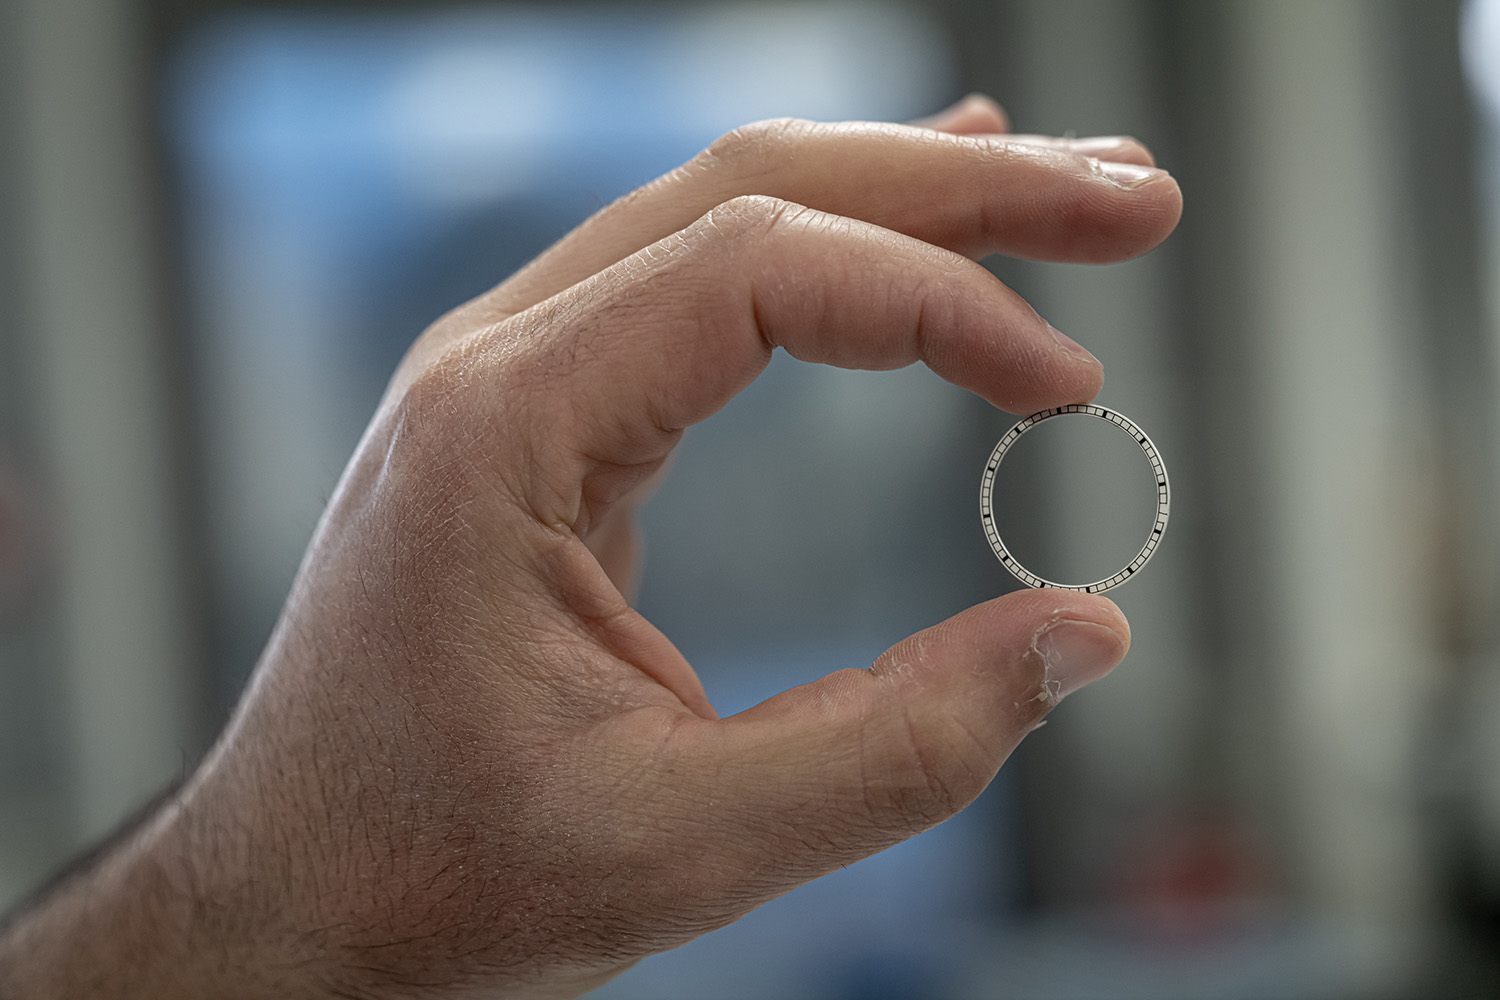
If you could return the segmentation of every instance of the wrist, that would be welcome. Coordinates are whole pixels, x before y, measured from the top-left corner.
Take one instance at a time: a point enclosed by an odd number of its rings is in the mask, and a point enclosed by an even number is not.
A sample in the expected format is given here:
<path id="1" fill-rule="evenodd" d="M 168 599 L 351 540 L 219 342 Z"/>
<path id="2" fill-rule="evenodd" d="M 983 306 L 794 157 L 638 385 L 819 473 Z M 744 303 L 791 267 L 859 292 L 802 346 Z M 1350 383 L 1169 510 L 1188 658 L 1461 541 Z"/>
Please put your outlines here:
<path id="1" fill-rule="evenodd" d="M 94 1000 L 220 998 L 226 1000 L 313 995 L 309 982 L 299 982 L 297 963 L 272 959 L 266 923 L 246 905 L 248 882 L 237 891 L 232 888 L 235 872 L 244 870 L 229 850 L 218 867 L 205 864 L 204 848 L 214 846 L 196 835 L 178 791 L 157 803 L 149 814 L 80 866 L 63 876 L 0 928 L 0 996 L 22 1000 L 60 1000 L 84 997 Z"/>

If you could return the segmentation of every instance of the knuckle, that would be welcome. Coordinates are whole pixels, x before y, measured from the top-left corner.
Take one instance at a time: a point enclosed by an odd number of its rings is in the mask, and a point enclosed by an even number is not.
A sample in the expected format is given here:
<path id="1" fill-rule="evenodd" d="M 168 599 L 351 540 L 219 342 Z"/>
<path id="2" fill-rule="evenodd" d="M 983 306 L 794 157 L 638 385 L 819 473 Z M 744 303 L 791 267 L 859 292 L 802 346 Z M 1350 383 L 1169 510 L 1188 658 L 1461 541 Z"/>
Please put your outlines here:
<path id="1" fill-rule="evenodd" d="M 488 395 L 475 390 L 493 382 L 481 344 L 471 341 L 452 348 L 425 366 L 404 386 L 394 405 L 394 429 L 388 451 L 389 459 L 398 459 L 410 485 L 454 500 L 471 495 L 486 478 L 489 464 L 483 457 L 501 450 L 503 431 L 511 423 L 505 419 L 508 394 Z"/>
<path id="2" fill-rule="evenodd" d="M 747 124 L 722 135 L 711 144 L 698 158 L 702 165 L 753 176 L 776 168 L 790 157 L 793 146 L 811 130 L 815 123 L 795 118 L 775 118 Z"/>
<path id="3" fill-rule="evenodd" d="M 403 421 L 416 433 L 441 440 L 449 437 L 455 428 L 467 419 L 467 389 L 476 375 L 473 370 L 476 361 L 466 349 L 458 348 L 447 352 L 425 366 L 403 388 L 399 402 Z"/>
<path id="4" fill-rule="evenodd" d="M 787 200 L 765 195 L 740 195 L 719 204 L 709 211 L 704 218 L 704 227 L 719 236 L 731 239 L 737 239 L 749 236 L 762 236 L 777 227 L 797 206 Z"/>

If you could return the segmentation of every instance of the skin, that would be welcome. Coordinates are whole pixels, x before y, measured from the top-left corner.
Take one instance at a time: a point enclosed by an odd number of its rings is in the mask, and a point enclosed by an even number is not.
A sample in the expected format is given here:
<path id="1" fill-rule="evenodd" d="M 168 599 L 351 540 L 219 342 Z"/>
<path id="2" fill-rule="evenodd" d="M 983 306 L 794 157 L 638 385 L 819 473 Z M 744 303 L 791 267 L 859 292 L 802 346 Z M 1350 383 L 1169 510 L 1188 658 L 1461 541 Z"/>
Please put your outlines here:
<path id="1" fill-rule="evenodd" d="M 974 260 L 993 251 L 1050 261 L 1107 262 L 1143 254 L 1171 232 L 1181 210 L 1178 187 L 1134 140 L 1009 136 L 1001 109 L 977 96 L 919 124 L 765 122 L 730 133 L 690 163 L 603 210 L 521 272 L 429 328 L 399 367 L 319 526 L 279 623 L 231 724 L 198 770 L 137 828 L 18 916 L 0 937 L 0 995 L 12 997 L 568 997 L 590 989 L 639 960 L 731 922 L 770 898 L 924 830 L 964 808 L 1059 698 L 1107 673 L 1127 651 L 1129 626 L 1106 598 L 1032 590 L 983 603 L 898 644 L 867 668 L 846 669 L 720 720 L 688 662 L 628 602 L 636 573 L 635 506 L 686 427 L 709 417 L 759 374 L 777 347 L 805 361 L 876 370 L 922 361 L 940 376 L 1013 413 L 1092 399 L 1103 381 L 1099 362 L 1051 328 Z"/>

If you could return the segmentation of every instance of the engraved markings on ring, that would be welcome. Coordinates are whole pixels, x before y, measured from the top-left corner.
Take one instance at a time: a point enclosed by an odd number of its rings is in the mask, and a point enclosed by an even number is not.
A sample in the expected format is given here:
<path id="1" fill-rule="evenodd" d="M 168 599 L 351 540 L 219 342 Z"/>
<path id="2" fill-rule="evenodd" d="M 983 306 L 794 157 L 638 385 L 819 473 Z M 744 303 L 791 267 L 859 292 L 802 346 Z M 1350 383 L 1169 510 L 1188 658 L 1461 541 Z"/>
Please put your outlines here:
<path id="1" fill-rule="evenodd" d="M 1108 408 L 1092 404 L 1072 404 L 1035 413 L 1020 421 L 1002 436 L 987 461 L 981 484 L 981 508 L 982 522 L 987 539 L 1002 565 L 1020 581 L 1033 588 L 1047 587 L 1095 593 L 1107 591 L 1129 580 L 1154 554 L 1166 527 L 1170 509 L 1170 490 L 1167 472 L 1159 452 L 1144 431 L 1131 420 Z M 1068 414 L 1081 414 L 1105 420 L 1127 432 L 1145 454 L 1151 466 L 1156 486 L 1157 509 L 1151 532 L 1140 551 L 1125 568 L 1110 576 L 1088 584 L 1068 584 L 1049 581 L 1024 568 L 1007 549 L 995 524 L 993 497 L 996 472 L 1006 453 L 1023 434 L 1043 421 Z"/>

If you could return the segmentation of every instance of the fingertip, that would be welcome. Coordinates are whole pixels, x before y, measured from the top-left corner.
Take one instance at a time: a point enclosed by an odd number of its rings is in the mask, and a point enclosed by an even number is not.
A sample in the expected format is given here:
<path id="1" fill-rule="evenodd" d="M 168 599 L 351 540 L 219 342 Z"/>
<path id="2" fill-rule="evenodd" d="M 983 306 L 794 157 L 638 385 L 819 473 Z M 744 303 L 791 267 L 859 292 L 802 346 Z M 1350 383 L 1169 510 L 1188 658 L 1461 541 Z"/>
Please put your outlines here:
<path id="1" fill-rule="evenodd" d="M 877 674 L 902 665 L 909 667 L 914 659 L 930 666 L 950 664 L 955 656 L 979 673 L 999 675 L 1006 686 L 1031 686 L 1033 696 L 1040 678 L 1029 676 L 1035 667 L 1047 667 L 1046 656 L 1039 657 L 1039 646 L 1061 626 L 1081 632 L 1067 641 L 1081 648 L 1059 651 L 1089 659 L 1091 666 L 1078 668 L 1096 673 L 1088 682 L 1097 679 L 1123 659 L 1130 645 L 1130 625 L 1117 605 L 1103 596 L 1065 589 L 1048 588 L 1016 591 L 972 607 L 892 647 L 874 667 Z"/>
<path id="2" fill-rule="evenodd" d="M 1171 233 L 1179 223 L 1183 209 L 1183 194 L 1178 180 L 1169 173 L 1160 181 L 1156 196 L 1162 200 L 1164 205 L 1162 239 Z"/>
<path id="3" fill-rule="evenodd" d="M 982 92 L 974 91 L 962 98 L 959 104 L 967 116 L 966 123 L 971 125 L 970 131 L 997 134 L 1008 134 L 1012 128 L 1009 117 L 1004 109 L 994 98 Z"/>
<path id="4" fill-rule="evenodd" d="M 967 143 L 993 164 L 994 177 L 976 196 L 995 206 L 978 213 L 969 228 L 926 238 L 976 258 L 995 251 L 1040 261 L 1099 264 L 1128 260 L 1151 250 L 1169 235 L 1181 217 L 1182 195 L 1176 179 L 1164 169 L 1128 158 L 1105 159 L 1068 148 L 1065 140 L 1036 137 L 1011 137 L 991 140 L 972 140 Z"/>
<path id="5" fill-rule="evenodd" d="M 1155 165 L 1090 157 L 1090 166 L 1097 176 L 1115 188 L 1129 193 L 1162 218 L 1168 232 L 1175 226 L 1181 212 L 1182 193 L 1176 178 L 1168 171 Z"/>
<path id="6" fill-rule="evenodd" d="M 972 615 L 977 627 L 993 631 L 997 639 L 1010 644 L 1023 637 L 1027 643 L 1051 622 L 1065 619 L 1096 624 L 1115 632 L 1126 649 L 1130 641 L 1130 627 L 1121 609 L 1110 599 L 1101 595 L 1058 588 L 1042 588 L 1015 591 L 977 605 L 948 620 L 953 623 L 966 622 Z"/>
<path id="7" fill-rule="evenodd" d="M 1126 657 L 1131 641 L 1131 631 L 1127 618 L 1114 602 L 1102 596 L 1055 588 L 1046 588 L 1033 592 L 1039 595 L 1038 606 L 1044 609 L 1032 642 L 1032 650 L 1039 659 L 1044 674 L 1043 687 L 1050 707 L 1071 693 L 1106 676 Z"/>
<path id="8" fill-rule="evenodd" d="M 1182 193 L 1176 178 L 1163 169 L 1130 163 L 1108 162 L 1089 159 L 1089 169 L 1095 179 L 1091 194 L 1076 205 L 1070 222 L 1075 231 L 1087 234 L 1091 247 L 1080 245 L 1069 259 L 1078 262 L 1109 263 L 1132 259 L 1143 255 L 1162 243 L 1176 228 L 1182 213 Z"/>
<path id="9" fill-rule="evenodd" d="M 998 632 L 989 667 L 990 691 L 1003 708 L 1008 701 L 1014 722 L 1009 737 L 1016 743 L 1035 727 L 1036 722 L 1070 694 L 1105 677 L 1124 659 L 1130 644 L 1130 628 L 1121 610 L 1109 599 L 1076 591 L 1049 588 L 1010 594 L 974 609 L 989 618 L 989 626 Z"/>
<path id="10" fill-rule="evenodd" d="M 1100 623 L 1112 629 L 1119 635 L 1124 647 L 1122 655 L 1127 654 L 1132 640 L 1132 634 L 1129 622 L 1121 609 L 1112 600 L 1101 595 L 1083 595 L 1092 598 L 1094 607 L 1098 609 L 1102 617 Z"/>
<path id="11" fill-rule="evenodd" d="M 1156 175 L 1145 184 L 1136 189 L 1137 196 L 1149 199 L 1142 214 L 1139 242 L 1141 247 L 1136 256 L 1149 252 L 1165 240 L 1176 228 L 1182 215 L 1183 203 L 1181 188 L 1176 178 L 1164 170 L 1158 170 Z"/>
<path id="12" fill-rule="evenodd" d="M 1003 109 L 993 98 L 978 92 L 971 92 L 936 114 L 915 120 L 912 124 L 956 135 L 993 134 L 1009 133 L 1010 125 L 1008 117 Z"/>
<path id="13" fill-rule="evenodd" d="M 963 359 L 965 377 L 954 377 L 946 366 L 933 365 L 940 374 L 964 385 L 1001 410 L 1021 416 L 1058 406 L 1092 401 L 1102 390 L 1105 376 L 1102 363 L 1088 350 L 1044 321 L 1039 321 L 1045 334 L 1029 329 L 988 334 L 988 343 L 977 346 L 971 356 Z"/>

